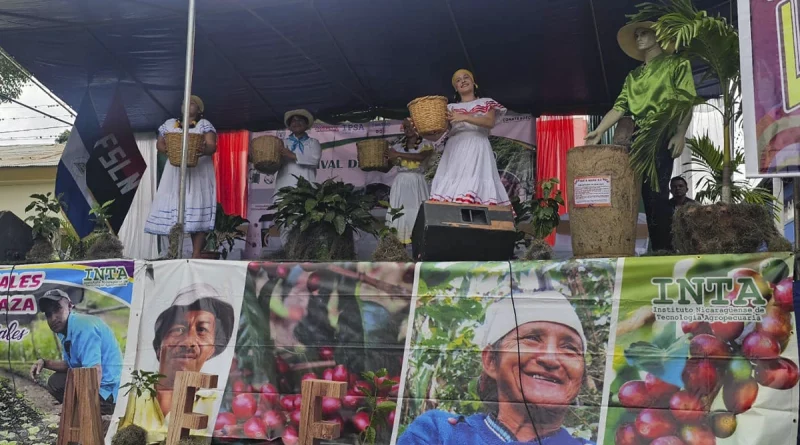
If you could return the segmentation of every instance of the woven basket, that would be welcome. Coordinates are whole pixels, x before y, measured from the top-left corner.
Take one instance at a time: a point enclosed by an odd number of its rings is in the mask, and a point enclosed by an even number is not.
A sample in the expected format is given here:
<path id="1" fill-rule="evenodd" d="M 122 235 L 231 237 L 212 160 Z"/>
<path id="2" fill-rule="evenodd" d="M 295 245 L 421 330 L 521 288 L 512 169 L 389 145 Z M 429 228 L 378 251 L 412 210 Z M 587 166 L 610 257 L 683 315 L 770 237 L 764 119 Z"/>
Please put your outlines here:
<path id="1" fill-rule="evenodd" d="M 364 171 L 388 171 L 391 167 L 388 163 L 386 157 L 386 153 L 388 149 L 388 143 L 386 140 L 377 138 L 364 140 L 357 142 L 357 152 L 359 168 Z"/>
<path id="2" fill-rule="evenodd" d="M 278 171 L 281 165 L 282 156 L 281 149 L 284 145 L 282 140 L 273 136 L 266 135 L 255 138 L 251 142 L 251 155 L 254 166 L 257 170 L 268 174 L 272 174 Z"/>
<path id="3" fill-rule="evenodd" d="M 172 166 L 180 167 L 181 163 L 182 141 L 182 133 L 168 133 L 165 137 L 169 162 Z M 188 133 L 188 147 L 186 161 L 186 167 L 196 167 L 202 148 L 204 140 L 204 135 L 200 134 Z"/>
<path id="4" fill-rule="evenodd" d="M 447 106 L 448 98 L 441 96 L 428 96 L 418 98 L 409 103 L 408 108 L 418 132 L 422 135 L 427 135 L 444 132 L 448 128 L 447 113 Z"/>

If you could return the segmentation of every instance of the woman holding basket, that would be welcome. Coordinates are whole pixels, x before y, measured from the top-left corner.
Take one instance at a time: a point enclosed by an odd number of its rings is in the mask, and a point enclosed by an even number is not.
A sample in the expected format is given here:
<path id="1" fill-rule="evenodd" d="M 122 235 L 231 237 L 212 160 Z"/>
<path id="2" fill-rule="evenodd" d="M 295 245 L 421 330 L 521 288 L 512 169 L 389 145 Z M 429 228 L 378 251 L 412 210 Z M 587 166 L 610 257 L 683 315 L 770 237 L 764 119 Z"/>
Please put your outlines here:
<path id="1" fill-rule="evenodd" d="M 199 258 L 204 245 L 207 232 L 213 230 L 217 204 L 215 171 L 212 156 L 216 151 L 217 145 L 216 130 L 210 122 L 203 118 L 204 106 L 203 101 L 197 96 L 193 95 L 190 100 L 189 111 L 189 133 L 203 135 L 203 142 L 199 158 L 195 167 L 186 169 L 184 228 L 184 232 L 191 234 L 193 250 L 193 258 Z M 169 235 L 170 230 L 177 222 L 179 195 L 180 167 L 167 163 L 164 168 L 151 211 L 145 225 L 145 232 L 155 235 Z M 168 119 L 158 130 L 157 150 L 161 153 L 167 154 L 166 135 L 172 133 L 182 133 L 184 123 L 179 119 Z"/>
<path id="2" fill-rule="evenodd" d="M 488 137 L 490 131 L 508 110 L 490 98 L 479 97 L 473 74 L 468 70 L 460 69 L 451 77 L 452 84 L 457 93 L 455 103 L 448 104 L 449 137 L 431 187 L 430 201 L 466 203 L 468 204 L 509 206 L 510 201 L 499 175 L 494 154 Z M 428 140 L 438 140 L 444 133 L 425 136 Z"/>
<path id="3" fill-rule="evenodd" d="M 434 147 L 429 141 L 423 141 L 414 128 L 410 119 L 405 119 L 402 125 L 404 136 L 388 150 L 387 157 L 397 165 L 397 175 L 394 180 L 390 191 L 389 202 L 391 208 L 398 209 L 402 208 L 402 216 L 392 221 L 391 213 L 387 213 L 386 224 L 397 229 L 397 237 L 404 244 L 411 244 L 411 235 L 418 211 L 423 202 L 429 198 L 429 188 L 424 176 L 425 165 L 433 151 Z"/>

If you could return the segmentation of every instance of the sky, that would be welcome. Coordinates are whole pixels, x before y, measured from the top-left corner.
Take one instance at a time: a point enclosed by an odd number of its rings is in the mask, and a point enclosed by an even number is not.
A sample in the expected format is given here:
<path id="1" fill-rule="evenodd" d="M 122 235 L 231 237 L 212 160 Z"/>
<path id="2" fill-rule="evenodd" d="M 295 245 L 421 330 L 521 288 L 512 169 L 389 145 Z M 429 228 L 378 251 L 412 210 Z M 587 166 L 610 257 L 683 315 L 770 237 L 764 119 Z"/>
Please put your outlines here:
<path id="1" fill-rule="evenodd" d="M 44 116 L 15 103 L 1 103 L 0 108 L 0 146 L 15 145 L 53 144 L 58 135 L 72 126 Z M 74 118 L 61 106 L 47 95 L 43 90 L 33 83 L 28 83 L 23 89 L 18 101 L 42 111 L 60 118 L 68 122 L 73 122 Z"/>

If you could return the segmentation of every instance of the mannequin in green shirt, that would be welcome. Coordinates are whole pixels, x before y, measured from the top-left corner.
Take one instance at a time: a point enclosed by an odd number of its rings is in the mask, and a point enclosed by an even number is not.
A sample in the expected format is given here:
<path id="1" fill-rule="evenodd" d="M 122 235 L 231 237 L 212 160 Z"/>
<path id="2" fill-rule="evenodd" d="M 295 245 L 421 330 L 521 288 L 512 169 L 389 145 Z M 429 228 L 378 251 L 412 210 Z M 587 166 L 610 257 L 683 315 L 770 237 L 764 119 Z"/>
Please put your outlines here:
<path id="1" fill-rule="evenodd" d="M 695 97 L 696 93 L 690 64 L 688 60 L 672 54 L 670 49 L 665 50 L 658 44 L 655 33 L 652 29 L 653 22 L 637 22 L 625 26 L 618 32 L 618 41 L 625 54 L 645 63 L 629 73 L 613 108 L 605 116 L 596 129 L 588 134 L 586 138 L 587 145 L 596 145 L 600 140 L 601 136 L 627 113 L 632 114 L 635 121 L 641 122 L 653 113 L 662 111 L 667 100 L 676 97 L 680 90 Z M 656 157 L 656 168 L 658 175 L 659 192 L 655 192 L 647 180 L 642 183 L 642 197 L 644 202 L 652 251 L 672 250 L 671 235 L 671 208 L 669 204 L 669 182 L 672 175 L 673 159 L 680 156 L 685 146 L 685 135 L 691 119 L 691 112 L 680 122 L 676 122 L 676 130 L 674 135 L 664 142 Z"/>

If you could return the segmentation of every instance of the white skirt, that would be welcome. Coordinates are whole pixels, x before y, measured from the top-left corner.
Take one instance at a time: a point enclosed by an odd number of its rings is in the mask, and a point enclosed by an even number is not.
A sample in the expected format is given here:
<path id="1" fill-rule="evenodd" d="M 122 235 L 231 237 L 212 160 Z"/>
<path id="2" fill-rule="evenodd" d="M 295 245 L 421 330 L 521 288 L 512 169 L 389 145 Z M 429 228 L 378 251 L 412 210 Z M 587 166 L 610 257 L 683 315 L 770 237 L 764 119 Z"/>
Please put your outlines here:
<path id="1" fill-rule="evenodd" d="M 397 174 L 392 184 L 389 200 L 390 206 L 394 209 L 402 208 L 403 215 L 393 221 L 389 213 L 386 216 L 386 224 L 397 229 L 397 236 L 400 241 L 405 244 L 410 244 L 412 231 L 417 217 L 418 211 L 423 202 L 429 198 L 429 188 L 423 175 L 419 173 L 406 171 Z"/>
<path id="2" fill-rule="evenodd" d="M 485 205 L 509 205 L 510 201 L 497 169 L 496 160 L 488 138 L 481 133 L 465 131 L 452 136 L 447 142 L 431 187 L 431 200 L 438 201 Z"/>
<path id="3" fill-rule="evenodd" d="M 186 195 L 184 219 L 184 233 L 208 232 L 213 230 L 217 204 L 215 171 L 212 156 L 202 156 L 195 167 L 187 168 L 186 181 Z M 170 230 L 177 222 L 179 192 L 180 168 L 172 165 L 168 162 L 165 166 L 156 194 L 150 214 L 145 225 L 145 232 L 157 235 L 168 235 Z"/>

